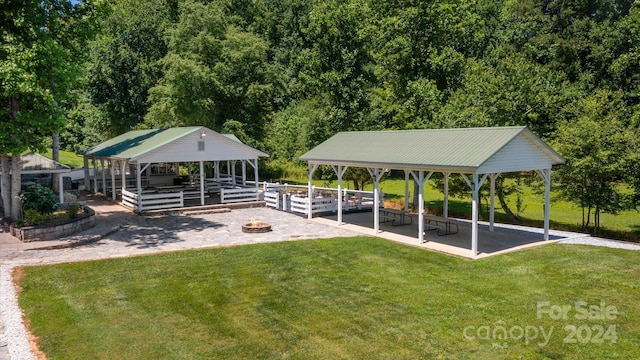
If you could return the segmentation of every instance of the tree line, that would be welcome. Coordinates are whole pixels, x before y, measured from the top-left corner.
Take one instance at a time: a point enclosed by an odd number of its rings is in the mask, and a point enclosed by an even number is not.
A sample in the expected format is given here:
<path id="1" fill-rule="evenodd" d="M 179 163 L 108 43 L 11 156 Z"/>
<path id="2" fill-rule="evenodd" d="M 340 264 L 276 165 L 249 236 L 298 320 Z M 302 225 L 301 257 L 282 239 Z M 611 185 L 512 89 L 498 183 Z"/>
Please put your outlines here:
<path id="1" fill-rule="evenodd" d="M 557 169 L 554 181 L 564 197 L 580 205 L 586 213 L 584 224 L 588 226 L 592 213 L 597 226 L 600 213 L 636 208 L 640 195 L 640 6 L 636 1 L 597 0 L 449 1 L 357 0 L 331 1 L 309 0 L 122 0 L 94 1 L 32 0 L 26 2 L 41 15 L 28 13 L 20 6 L 4 11 L 0 17 L 33 19 L 34 24 L 2 19 L 2 77 L 3 129 L 0 141 L 0 160 L 43 141 L 49 133 L 59 131 L 61 148 L 76 151 L 132 129 L 198 125 L 234 134 L 244 142 L 271 154 L 264 167 L 275 178 L 293 166 L 302 166 L 297 157 L 339 131 L 525 125 L 564 156 L 568 164 Z M 38 88 L 19 98 L 17 88 L 30 81 L 14 72 L 23 68 L 37 79 Z M 61 24 L 56 36 L 42 33 L 43 24 Z M 31 50 L 42 46 L 46 54 L 41 60 Z M 17 100 L 22 110 L 32 106 L 34 111 L 13 111 Z M 52 42 L 61 53 L 51 52 L 47 41 Z M 14 133 L 24 134 L 29 140 L 11 138 Z"/>

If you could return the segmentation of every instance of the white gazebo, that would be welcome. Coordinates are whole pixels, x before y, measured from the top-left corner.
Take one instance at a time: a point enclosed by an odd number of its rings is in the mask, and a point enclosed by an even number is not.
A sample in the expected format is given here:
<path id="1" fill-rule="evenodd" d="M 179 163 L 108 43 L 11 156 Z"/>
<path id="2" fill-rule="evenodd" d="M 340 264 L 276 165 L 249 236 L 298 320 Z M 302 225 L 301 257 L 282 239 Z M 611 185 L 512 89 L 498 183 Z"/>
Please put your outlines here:
<path id="1" fill-rule="evenodd" d="M 200 205 L 205 205 L 205 199 L 214 193 L 220 195 L 222 203 L 258 200 L 258 159 L 269 155 L 244 144 L 232 135 L 224 135 L 202 126 L 130 131 L 84 151 L 85 185 L 87 189 L 108 194 L 115 200 L 119 193 L 123 204 L 140 212 L 147 210 L 184 207 L 186 200 L 198 200 Z M 247 164 L 253 168 L 253 183 L 249 184 L 247 174 Z M 189 168 L 189 174 L 181 176 L 178 169 L 181 164 Z M 211 166 L 209 176 L 205 168 L 206 164 Z M 236 175 L 237 165 L 240 165 L 240 175 Z M 192 174 L 192 164 L 196 168 Z M 92 165 L 93 175 L 89 170 Z"/>
<path id="2" fill-rule="evenodd" d="M 484 128 L 388 131 L 340 132 L 300 157 L 309 164 L 308 177 L 309 194 L 311 194 L 312 175 L 320 164 L 332 166 L 338 178 L 338 193 L 342 193 L 342 178 L 348 166 L 366 168 L 372 177 L 374 188 L 374 232 L 379 233 L 379 182 L 385 171 L 392 169 L 405 171 L 405 210 L 408 210 L 408 182 L 411 175 L 419 187 L 418 235 L 421 244 L 424 239 L 424 184 L 435 171 L 444 174 L 444 218 L 448 218 L 448 179 L 451 174 L 460 174 L 472 191 L 472 230 L 471 247 L 472 257 L 478 256 L 478 209 L 479 189 L 488 177 L 491 186 L 490 201 L 490 230 L 493 231 L 494 213 L 495 180 L 501 173 L 528 171 L 535 171 L 545 182 L 544 239 L 549 240 L 549 220 L 551 175 L 552 165 L 564 164 L 564 159 L 526 127 L 495 127 Z M 342 201 L 338 201 L 338 224 L 342 224 Z M 307 215 L 311 218 L 312 213 L 310 208 Z"/>

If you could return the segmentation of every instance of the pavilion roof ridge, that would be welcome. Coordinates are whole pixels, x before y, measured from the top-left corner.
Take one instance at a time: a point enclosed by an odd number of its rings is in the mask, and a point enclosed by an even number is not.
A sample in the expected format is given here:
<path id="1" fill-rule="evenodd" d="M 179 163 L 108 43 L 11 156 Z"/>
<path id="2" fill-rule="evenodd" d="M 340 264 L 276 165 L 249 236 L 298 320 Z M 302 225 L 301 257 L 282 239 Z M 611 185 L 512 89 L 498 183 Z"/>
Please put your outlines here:
<path id="1" fill-rule="evenodd" d="M 529 128 L 526 126 L 506 126 L 484 127 L 451 128 L 439 128 L 417 129 L 384 130 L 359 130 L 341 131 L 336 134 L 346 134 L 369 133 L 399 133 L 422 132 L 434 132 L 457 131 L 468 131 L 472 130 L 477 131 L 486 131 L 507 130 L 507 129 L 522 131 Z"/>

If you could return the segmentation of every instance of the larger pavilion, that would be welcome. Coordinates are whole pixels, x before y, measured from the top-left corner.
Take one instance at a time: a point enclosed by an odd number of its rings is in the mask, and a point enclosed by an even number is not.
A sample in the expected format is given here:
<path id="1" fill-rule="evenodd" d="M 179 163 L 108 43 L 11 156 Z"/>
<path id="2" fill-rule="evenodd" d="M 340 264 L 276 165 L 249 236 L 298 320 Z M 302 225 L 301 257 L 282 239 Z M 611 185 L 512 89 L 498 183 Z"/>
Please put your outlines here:
<path id="1" fill-rule="evenodd" d="M 382 176 L 388 170 L 405 170 L 405 210 L 408 210 L 408 183 L 410 175 L 416 181 L 419 191 L 419 205 L 418 214 L 424 214 L 424 185 L 434 172 L 441 172 L 444 176 L 444 191 L 443 216 L 448 218 L 448 179 L 451 174 L 460 174 L 472 191 L 472 218 L 471 251 L 472 257 L 478 256 L 478 208 L 479 190 L 486 179 L 490 179 L 490 230 L 493 231 L 495 207 L 494 203 L 496 178 L 502 173 L 532 171 L 538 173 L 545 183 L 544 222 L 544 240 L 549 240 L 549 220 L 551 175 L 552 165 L 564 164 L 564 159 L 526 127 L 495 127 L 487 128 L 387 131 L 341 132 L 322 143 L 299 158 L 309 164 L 308 179 L 309 193 L 312 192 L 312 176 L 319 165 L 331 165 L 338 177 L 338 193 L 342 193 L 342 177 L 348 167 L 366 168 L 373 179 L 374 193 L 374 232 L 379 233 L 379 183 Z M 342 201 L 338 201 L 338 225 L 342 224 Z M 418 229 L 424 229 L 424 216 L 418 216 Z M 418 230 L 418 240 L 422 243 L 424 239 L 424 230 Z M 307 217 L 313 217 L 310 208 Z"/>
<path id="2" fill-rule="evenodd" d="M 119 194 L 123 204 L 140 212 L 150 210 L 185 206 L 185 200 L 195 201 L 200 205 L 205 205 L 206 199 L 216 194 L 221 194 L 220 202 L 234 202 L 258 200 L 258 159 L 269 155 L 243 143 L 234 136 L 228 134 L 224 135 L 202 126 L 130 131 L 88 149 L 84 154 L 85 183 L 88 189 L 101 192 L 115 200 Z M 253 183 L 248 183 L 247 164 L 253 168 Z M 180 166 L 189 168 L 188 175 L 180 175 Z M 240 175 L 235 174 L 240 163 Z"/>

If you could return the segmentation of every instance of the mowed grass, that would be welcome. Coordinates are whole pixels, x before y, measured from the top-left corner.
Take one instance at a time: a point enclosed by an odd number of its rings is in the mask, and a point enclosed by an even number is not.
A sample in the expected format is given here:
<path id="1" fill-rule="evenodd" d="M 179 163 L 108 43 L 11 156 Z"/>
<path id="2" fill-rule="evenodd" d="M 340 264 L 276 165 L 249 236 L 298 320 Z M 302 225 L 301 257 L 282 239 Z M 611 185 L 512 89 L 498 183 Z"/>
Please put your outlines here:
<path id="1" fill-rule="evenodd" d="M 74 153 L 74 152 L 60 150 L 59 155 L 59 162 L 68 166 L 72 168 L 76 168 L 83 167 L 83 157 Z M 52 150 L 48 149 L 40 154 L 52 159 Z"/>
<path id="2" fill-rule="evenodd" d="M 584 246 L 551 245 L 476 261 L 471 261 L 401 245 L 377 238 L 360 237 L 275 243 L 172 253 L 149 256 L 23 268 L 18 283 L 22 290 L 19 301 L 42 350 L 51 359 L 545 359 L 640 358 L 640 301 L 640 265 L 637 252 Z M 580 319 L 576 301 L 595 306 L 614 306 L 616 314 L 588 319 Z M 565 320 L 537 314 L 538 303 L 545 301 L 551 306 L 570 307 Z M 533 338 L 533 327 L 551 335 L 547 343 L 540 333 Z M 582 330 L 571 338 L 571 325 Z M 575 339 L 578 343 L 564 343 L 565 339 Z M 498 330 L 506 328 L 506 336 Z"/>

